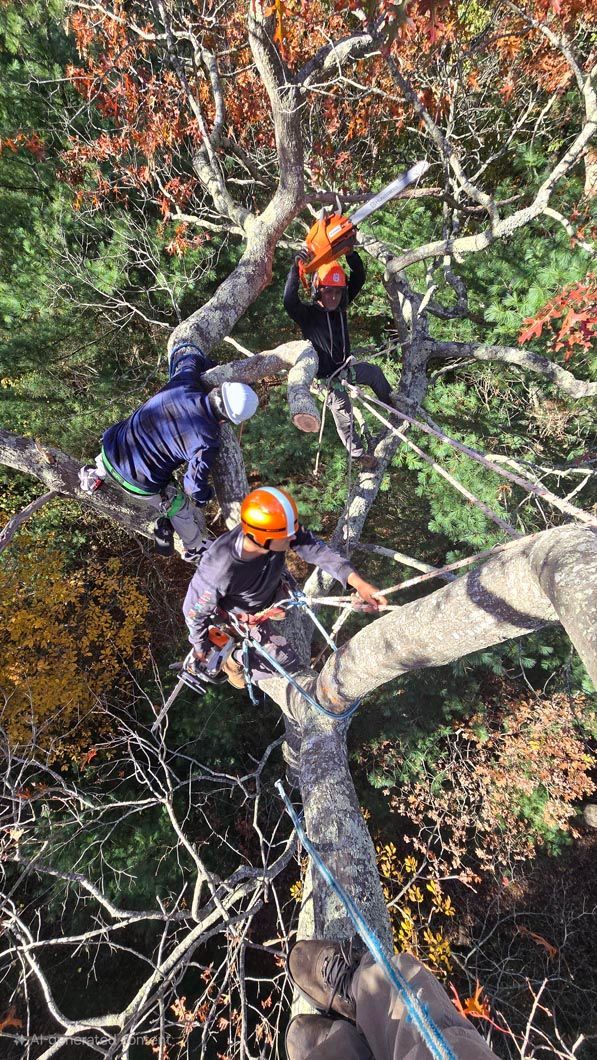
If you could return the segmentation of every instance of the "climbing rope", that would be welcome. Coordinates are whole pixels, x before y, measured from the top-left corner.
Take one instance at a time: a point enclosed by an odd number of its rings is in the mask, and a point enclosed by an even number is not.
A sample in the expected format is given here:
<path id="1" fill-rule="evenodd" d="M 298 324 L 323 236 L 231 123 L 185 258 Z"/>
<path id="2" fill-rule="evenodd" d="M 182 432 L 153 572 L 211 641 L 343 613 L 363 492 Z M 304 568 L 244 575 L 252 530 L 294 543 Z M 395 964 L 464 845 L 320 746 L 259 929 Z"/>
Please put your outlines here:
<path id="1" fill-rule="evenodd" d="M 351 401 L 350 406 L 349 446 L 348 452 L 347 490 L 346 493 L 347 498 L 344 530 L 346 545 L 346 552 L 347 558 L 350 558 L 350 533 L 351 529 L 350 516 L 350 506 L 348 502 L 351 495 L 352 483 L 352 465 L 353 457 L 352 453 L 354 430 L 354 407 Z"/>
<path id="2" fill-rule="evenodd" d="M 387 596 L 397 591 L 440 577 L 444 574 L 472 564 L 478 561 L 503 552 L 515 546 L 519 542 L 511 541 L 454 562 L 409 579 L 378 591 L 379 595 Z M 313 604 L 354 609 L 355 596 L 344 596 L 308 597 L 309 603 Z M 388 604 L 388 608 L 380 608 L 380 610 L 394 610 L 398 608 Z"/>
<path id="3" fill-rule="evenodd" d="M 330 387 L 328 385 L 325 389 L 323 396 L 323 404 L 317 450 L 314 468 L 314 476 L 317 477 L 319 472 L 319 465 L 321 453 L 321 449 L 327 408 L 327 402 L 330 391 Z"/>
<path id="4" fill-rule="evenodd" d="M 372 414 L 388 427 L 391 431 L 403 440 L 403 434 L 373 407 L 372 403 L 385 409 L 393 416 L 397 416 L 468 456 L 493 472 L 521 487 L 528 492 L 540 497 L 567 514 L 589 525 L 597 526 L 597 519 L 563 499 L 558 497 L 547 489 L 521 476 L 508 471 L 463 443 L 445 434 L 433 420 L 425 414 L 427 422 L 422 421 L 400 410 L 388 405 L 375 397 L 364 395 L 361 389 L 347 382 L 346 386 Z"/>
<path id="5" fill-rule="evenodd" d="M 304 592 L 297 587 L 293 587 L 291 597 L 278 603 L 277 606 L 282 607 L 289 610 L 293 608 L 304 610 L 308 615 L 313 623 L 322 635 L 334 652 L 338 650 L 332 635 L 328 633 L 315 614 L 310 606 L 309 599 Z"/>
<path id="6" fill-rule="evenodd" d="M 279 779 L 275 785 L 302 845 L 312 860 L 319 873 L 344 906 L 350 919 L 375 962 L 380 965 L 401 999 L 412 1023 L 423 1039 L 433 1057 L 437 1060 L 456 1060 L 455 1054 L 440 1030 L 431 1018 L 427 1010 L 400 972 L 390 961 L 379 938 L 369 926 L 357 905 L 335 878 L 307 836 L 299 818 L 284 790 L 282 783 Z"/>
<path id="7" fill-rule="evenodd" d="M 250 635 L 250 626 L 240 620 L 231 612 L 228 619 L 242 641 L 242 662 L 246 684 L 251 700 L 254 704 L 258 703 L 253 687 L 254 683 L 251 678 L 250 651 L 253 650 L 262 658 L 302 696 L 317 713 L 336 721 L 349 719 L 361 705 L 361 700 L 357 699 L 347 708 L 341 712 L 331 711 L 321 705 L 261 644 Z"/>

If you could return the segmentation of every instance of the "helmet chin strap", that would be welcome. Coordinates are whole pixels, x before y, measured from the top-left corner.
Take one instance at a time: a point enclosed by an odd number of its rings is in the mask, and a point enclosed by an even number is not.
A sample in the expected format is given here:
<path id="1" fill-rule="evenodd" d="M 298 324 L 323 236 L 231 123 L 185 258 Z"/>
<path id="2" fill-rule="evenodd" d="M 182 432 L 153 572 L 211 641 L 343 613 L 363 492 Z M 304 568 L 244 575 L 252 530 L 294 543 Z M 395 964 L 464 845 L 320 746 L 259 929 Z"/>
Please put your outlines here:
<path id="1" fill-rule="evenodd" d="M 259 547 L 267 551 L 270 551 L 271 542 L 272 540 L 271 538 L 267 539 L 265 543 L 258 542 L 251 532 L 246 532 L 246 536 L 255 544 Z"/>
<path id="2" fill-rule="evenodd" d="M 220 389 L 215 389 L 208 394 L 208 400 L 212 411 L 220 422 L 227 422 L 228 420 L 224 407 L 222 395 Z"/>

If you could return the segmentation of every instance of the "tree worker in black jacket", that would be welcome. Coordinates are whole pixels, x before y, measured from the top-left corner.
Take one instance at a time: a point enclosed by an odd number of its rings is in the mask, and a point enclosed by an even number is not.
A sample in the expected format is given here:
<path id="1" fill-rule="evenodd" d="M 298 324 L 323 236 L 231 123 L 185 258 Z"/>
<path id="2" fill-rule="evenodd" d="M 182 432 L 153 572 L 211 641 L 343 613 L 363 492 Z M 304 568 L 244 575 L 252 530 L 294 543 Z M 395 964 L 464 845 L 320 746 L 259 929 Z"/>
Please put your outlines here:
<path id="1" fill-rule="evenodd" d="M 365 269 L 359 254 L 354 250 L 345 255 L 350 271 L 349 278 L 337 260 L 320 267 L 315 275 L 313 286 L 314 297 L 311 303 L 302 302 L 299 296 L 299 260 L 308 260 L 308 252 L 302 249 L 297 255 L 287 277 L 284 295 L 284 306 L 289 316 L 299 324 L 304 338 L 311 343 L 319 359 L 319 368 L 316 378 L 328 381 L 329 389 L 326 402 L 332 413 L 340 439 L 345 447 L 363 467 L 371 468 L 375 466 L 375 458 L 366 452 L 362 439 L 354 428 L 351 401 L 341 382 L 346 378 L 357 385 L 369 386 L 380 400 L 388 403 L 392 388 L 379 366 L 364 362 L 352 362 L 346 309 L 358 294 L 365 282 Z"/>

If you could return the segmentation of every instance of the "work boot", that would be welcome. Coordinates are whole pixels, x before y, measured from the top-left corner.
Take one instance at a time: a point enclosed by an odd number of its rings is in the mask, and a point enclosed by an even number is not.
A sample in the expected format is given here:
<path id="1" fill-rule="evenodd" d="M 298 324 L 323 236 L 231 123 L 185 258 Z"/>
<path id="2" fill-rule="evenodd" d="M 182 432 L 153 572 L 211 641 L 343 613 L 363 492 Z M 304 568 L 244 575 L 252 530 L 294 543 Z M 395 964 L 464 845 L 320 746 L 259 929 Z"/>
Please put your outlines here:
<path id="1" fill-rule="evenodd" d="M 174 552 L 174 535 L 172 525 L 169 519 L 165 516 L 160 516 L 157 521 L 154 527 L 154 544 L 157 553 L 165 557 L 171 556 Z"/>
<path id="2" fill-rule="evenodd" d="M 290 1021 L 286 1029 L 285 1047 L 288 1060 L 305 1060 L 315 1048 L 324 1042 L 334 1024 L 334 1020 L 328 1017 L 316 1015 L 299 1014 Z"/>
<path id="3" fill-rule="evenodd" d="M 323 1013 L 334 1013 L 352 1021 L 356 1022 L 356 1005 L 351 989 L 352 977 L 360 961 L 360 956 L 354 953 L 352 940 L 340 943 L 327 940 L 303 940 L 296 943 L 290 952 L 287 962 L 288 973 L 294 985 L 307 1001 Z"/>
<path id="4" fill-rule="evenodd" d="M 187 549 L 181 553 L 181 558 L 185 561 L 197 565 L 199 564 L 205 551 L 205 546 L 203 545 L 198 548 L 192 549 Z"/>
<path id="5" fill-rule="evenodd" d="M 238 689 L 242 689 L 246 687 L 246 683 L 245 679 L 243 666 L 234 659 L 232 654 L 222 664 L 221 669 L 226 674 L 228 682 L 234 687 Z"/>

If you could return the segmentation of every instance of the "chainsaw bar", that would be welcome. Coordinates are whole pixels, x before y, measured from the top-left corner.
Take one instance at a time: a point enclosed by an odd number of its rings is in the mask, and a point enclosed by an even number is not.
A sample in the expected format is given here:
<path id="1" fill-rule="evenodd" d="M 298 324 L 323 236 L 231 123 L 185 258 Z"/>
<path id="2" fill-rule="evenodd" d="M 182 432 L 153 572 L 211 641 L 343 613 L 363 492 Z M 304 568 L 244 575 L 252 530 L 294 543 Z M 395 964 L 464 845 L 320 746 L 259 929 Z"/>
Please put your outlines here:
<path id="1" fill-rule="evenodd" d="M 330 214 L 325 212 L 312 226 L 305 239 L 305 245 L 310 256 L 307 261 L 299 261 L 299 274 L 305 288 L 309 290 L 309 282 L 307 278 L 321 267 L 348 253 L 353 249 L 357 225 L 401 192 L 408 186 L 419 179 L 430 168 L 428 161 L 419 161 L 375 195 L 371 196 L 353 215 L 345 215 L 337 212 Z"/>
<path id="2" fill-rule="evenodd" d="M 383 205 L 395 197 L 408 186 L 419 179 L 430 167 L 430 163 L 423 160 L 418 162 L 407 171 L 388 185 L 378 193 L 373 196 L 354 213 L 349 216 L 354 228 Z M 334 235 L 333 229 L 328 233 L 331 242 Z"/>

